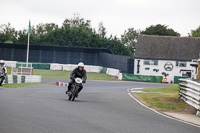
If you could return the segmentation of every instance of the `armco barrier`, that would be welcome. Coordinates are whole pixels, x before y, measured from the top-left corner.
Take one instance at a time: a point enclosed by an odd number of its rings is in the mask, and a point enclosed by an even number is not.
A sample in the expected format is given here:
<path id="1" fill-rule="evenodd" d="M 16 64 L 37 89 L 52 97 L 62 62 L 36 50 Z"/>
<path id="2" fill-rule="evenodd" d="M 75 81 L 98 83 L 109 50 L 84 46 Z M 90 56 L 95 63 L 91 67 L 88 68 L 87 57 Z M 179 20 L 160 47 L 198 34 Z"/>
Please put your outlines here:
<path id="1" fill-rule="evenodd" d="M 102 69 L 102 67 L 100 66 L 84 65 L 86 66 L 84 67 L 87 72 L 93 72 L 100 73 Z M 72 64 L 66 64 L 61 66 L 64 68 L 62 69 L 66 71 L 71 71 L 75 69 L 77 66 L 78 65 Z"/>
<path id="2" fill-rule="evenodd" d="M 122 80 L 136 81 L 147 82 L 161 83 L 161 82 L 163 78 L 162 76 L 151 76 L 139 75 L 127 74 L 123 73 L 122 76 Z"/>
<path id="3" fill-rule="evenodd" d="M 200 114 L 200 83 L 199 83 L 195 81 L 193 81 L 189 79 L 179 79 L 179 88 L 180 88 L 179 92 L 180 98 L 184 100 L 184 101 L 198 110 L 197 113 L 198 117 Z"/>
<path id="4" fill-rule="evenodd" d="M 70 71 L 74 70 L 77 66 L 77 64 L 62 64 L 54 63 L 50 64 L 46 63 L 28 63 L 33 65 L 31 66 L 35 69 L 40 69 L 55 70 L 59 70 Z M 101 66 L 85 65 L 85 67 L 84 67 L 87 72 L 104 73 L 105 73 L 112 76 L 117 76 L 118 78 L 120 71 L 121 70 L 116 69 L 103 67 Z M 17 62 L 8 61 L 9 68 L 10 67 L 14 67 L 18 68 L 21 67 L 26 67 L 26 63 L 24 62 Z M 10 62 L 10 66 L 9 63 Z M 15 62 L 15 66 L 14 64 Z"/>
<path id="5" fill-rule="evenodd" d="M 41 82 L 41 76 L 39 75 L 7 75 L 4 81 L 5 84 L 18 83 L 30 83 Z"/>
<path id="6" fill-rule="evenodd" d="M 102 73 L 106 73 L 107 69 L 107 67 L 102 67 L 101 72 Z"/>
<path id="7" fill-rule="evenodd" d="M 91 72 L 100 73 L 102 69 L 102 67 L 100 66 L 95 66 L 89 65 L 85 65 L 85 67 L 84 67 L 87 72 Z"/>
<path id="8" fill-rule="evenodd" d="M 50 70 L 63 70 L 63 64 L 50 64 Z"/>
<path id="9" fill-rule="evenodd" d="M 122 73 L 119 73 L 118 79 L 121 80 L 122 80 Z"/>
<path id="10" fill-rule="evenodd" d="M 71 71 L 74 70 L 77 66 L 77 64 L 62 64 L 54 63 L 50 64 L 46 63 L 28 63 L 33 65 L 31 66 L 35 69 L 40 69 L 55 70 Z M 121 70 L 116 69 L 103 67 L 101 66 L 85 65 L 85 67 L 84 67 L 87 72 L 103 73 L 105 73 L 112 76 L 117 76 L 118 78 L 120 71 Z M 22 67 L 26 67 L 26 63 L 24 62 L 16 62 L 16 68 L 18 68 L 22 66 Z"/>
<path id="11" fill-rule="evenodd" d="M 77 67 L 77 65 L 69 64 L 65 64 L 67 65 L 63 65 L 63 70 L 67 71 L 71 71 Z"/>
<path id="12" fill-rule="evenodd" d="M 15 68 L 17 63 L 17 61 L 5 61 L 6 68 L 7 67 L 11 67 Z"/>
<path id="13" fill-rule="evenodd" d="M 50 64 L 44 63 L 32 63 L 32 67 L 35 69 L 43 69 L 50 70 Z"/>
<path id="14" fill-rule="evenodd" d="M 120 71 L 118 69 L 108 68 L 107 69 L 106 74 L 113 76 L 117 76 L 118 78 Z"/>
<path id="15" fill-rule="evenodd" d="M 50 70 L 50 64 L 46 63 L 34 63 L 28 62 L 31 63 L 33 68 L 36 69 L 43 69 Z M 26 62 L 17 62 L 16 64 L 16 68 L 21 67 L 21 64 L 23 64 L 22 68 L 23 67 L 26 67 Z"/>

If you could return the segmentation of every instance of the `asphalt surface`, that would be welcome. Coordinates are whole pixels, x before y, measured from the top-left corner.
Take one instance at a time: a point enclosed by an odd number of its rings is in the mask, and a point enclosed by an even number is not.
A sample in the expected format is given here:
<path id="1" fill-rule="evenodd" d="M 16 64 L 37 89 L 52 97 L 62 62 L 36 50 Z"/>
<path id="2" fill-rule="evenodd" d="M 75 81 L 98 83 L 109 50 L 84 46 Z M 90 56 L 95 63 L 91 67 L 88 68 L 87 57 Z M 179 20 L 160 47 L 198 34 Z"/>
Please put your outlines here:
<path id="1" fill-rule="evenodd" d="M 65 87 L 49 86 L 36 86 L 21 88 L 0 88 L 0 133 L 200 133 L 200 128 L 167 118 L 145 108 L 132 99 L 127 93 L 127 88 L 137 88 L 156 87 L 163 86 L 163 84 L 144 83 L 132 82 L 120 82 L 88 81 L 83 90 L 76 101 L 72 102 L 67 100 L 67 96 L 65 94 Z"/>

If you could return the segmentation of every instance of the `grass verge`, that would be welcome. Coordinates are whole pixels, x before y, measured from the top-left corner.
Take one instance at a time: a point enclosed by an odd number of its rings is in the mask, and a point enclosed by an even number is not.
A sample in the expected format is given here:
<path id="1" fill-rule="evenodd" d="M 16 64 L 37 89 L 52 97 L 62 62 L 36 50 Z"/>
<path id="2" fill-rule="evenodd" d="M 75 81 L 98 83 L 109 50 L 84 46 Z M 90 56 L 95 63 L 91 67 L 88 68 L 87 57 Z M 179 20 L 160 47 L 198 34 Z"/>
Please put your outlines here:
<path id="1" fill-rule="evenodd" d="M 70 72 L 72 71 L 63 71 L 51 70 L 35 69 L 33 71 L 34 76 L 35 75 L 42 75 L 42 78 L 47 79 L 69 79 L 70 77 Z M 112 76 L 101 73 L 94 73 L 88 72 L 87 75 L 88 79 L 91 80 L 106 80 L 108 81 L 117 80 Z M 17 84 L 19 83 L 15 83 L 11 84 L 5 84 L 4 83 L 3 88 L 11 88 L 24 87 L 38 85 L 51 85 L 51 83 L 23 83 Z M 8 72 L 8 74 L 11 74 L 11 68 L 7 68 Z M 15 67 L 14 70 L 17 70 Z"/>
<path id="2" fill-rule="evenodd" d="M 69 79 L 70 77 L 70 72 L 72 71 L 66 71 L 50 70 L 34 69 L 33 72 L 34 75 L 42 75 L 42 78 L 45 79 Z M 87 72 L 88 81 L 89 80 L 106 80 L 110 81 L 115 79 L 113 78 L 115 77 L 101 73 L 97 73 Z"/>
<path id="3" fill-rule="evenodd" d="M 178 112 L 193 114 L 196 113 L 195 109 L 184 102 L 183 100 L 179 99 L 179 90 L 178 85 L 173 85 L 175 86 L 169 86 L 156 88 L 152 88 L 142 89 L 142 91 L 147 92 L 152 92 L 150 93 L 134 93 L 134 94 L 138 100 L 139 100 L 148 106 L 153 108 L 157 110 L 163 111 Z M 163 92 L 161 93 L 152 93 L 154 92 Z"/>
<path id="4" fill-rule="evenodd" d="M 50 85 L 50 83 L 19 83 L 21 84 L 17 83 L 12 83 L 14 84 L 3 84 L 2 88 L 12 88 L 25 87 L 39 85 Z"/>

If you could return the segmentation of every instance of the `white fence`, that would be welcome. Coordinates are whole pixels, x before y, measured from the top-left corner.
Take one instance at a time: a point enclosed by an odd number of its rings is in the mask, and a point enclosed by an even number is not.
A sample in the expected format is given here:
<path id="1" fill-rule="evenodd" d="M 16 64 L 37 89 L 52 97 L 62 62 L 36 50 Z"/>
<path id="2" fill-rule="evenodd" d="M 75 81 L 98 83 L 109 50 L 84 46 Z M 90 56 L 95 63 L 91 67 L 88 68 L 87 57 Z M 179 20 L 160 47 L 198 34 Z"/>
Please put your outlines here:
<path id="1" fill-rule="evenodd" d="M 89 65 L 85 65 L 85 67 L 84 67 L 87 72 L 91 72 L 100 73 L 102 68 L 101 66 L 95 66 Z M 70 71 L 71 71 L 77 67 L 77 65 L 73 64 L 64 64 L 66 65 L 62 65 L 63 70 Z M 51 65 L 52 67 L 52 64 Z"/>
<path id="2" fill-rule="evenodd" d="M 180 90 L 179 92 L 180 98 L 184 100 L 184 101 L 198 110 L 197 113 L 197 115 L 200 115 L 200 83 L 199 83 L 195 81 L 193 81 L 189 79 L 179 79 L 179 86 Z"/>
<path id="3" fill-rule="evenodd" d="M 54 64 L 50 64 L 50 70 L 63 70 L 63 64 L 58 64 L 52 63 Z"/>
<path id="4" fill-rule="evenodd" d="M 118 69 L 108 68 L 107 69 L 106 74 L 113 76 L 115 76 L 119 77 L 119 75 L 120 71 Z"/>
<path id="5" fill-rule="evenodd" d="M 8 67 L 12 67 L 10 68 L 14 67 L 15 69 L 17 61 L 5 61 L 5 65 Z"/>
<path id="6" fill-rule="evenodd" d="M 50 70 L 57 70 L 70 71 L 74 70 L 77 66 L 76 64 L 50 64 Z M 88 72 L 91 72 L 100 73 L 103 67 L 101 66 L 95 66 L 89 65 L 85 65 L 84 69 Z M 120 70 L 111 68 L 107 68 L 106 74 L 113 76 L 115 76 L 119 77 L 120 73 Z"/>
<path id="7" fill-rule="evenodd" d="M 27 70 L 26 63 L 19 63 L 20 62 L 14 61 L 5 61 L 5 65 L 12 68 L 11 70 L 13 75 L 19 75 L 17 74 L 24 75 L 31 75 L 26 72 L 22 72 L 22 70 L 24 68 L 26 68 Z M 78 66 L 76 65 L 78 64 L 63 64 L 55 63 L 51 63 L 50 66 L 50 70 L 56 70 L 67 71 L 71 71 Z M 105 73 L 109 75 L 118 77 L 119 80 L 122 80 L 122 73 L 121 75 L 120 70 L 112 68 L 107 68 Z M 85 67 L 84 67 L 87 72 L 90 72 L 101 73 L 101 72 L 103 68 L 102 66 L 85 65 Z M 16 68 L 16 65 L 17 63 L 21 65 L 19 66 L 17 67 L 23 68 L 18 70 L 21 70 L 21 71 L 17 72 L 13 71 L 13 68 Z M 28 63 L 28 65 L 31 70 L 29 71 L 28 72 L 31 73 L 32 73 L 32 63 Z M 27 81 L 30 79 L 27 77 L 28 80 Z"/>
<path id="8" fill-rule="evenodd" d="M 3 83 L 7 84 L 18 83 L 32 83 L 41 82 L 41 75 L 7 75 L 7 76 Z"/>

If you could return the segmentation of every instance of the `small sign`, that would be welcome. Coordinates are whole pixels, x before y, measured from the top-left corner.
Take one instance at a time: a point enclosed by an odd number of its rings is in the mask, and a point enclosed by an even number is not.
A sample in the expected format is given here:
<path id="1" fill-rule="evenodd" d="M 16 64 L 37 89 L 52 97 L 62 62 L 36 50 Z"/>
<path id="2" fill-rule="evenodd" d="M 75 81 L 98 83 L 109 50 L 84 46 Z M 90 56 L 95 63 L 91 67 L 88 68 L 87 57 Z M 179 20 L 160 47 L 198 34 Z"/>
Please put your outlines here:
<path id="1" fill-rule="evenodd" d="M 56 85 L 59 86 L 66 86 L 67 88 L 68 84 L 69 83 L 57 82 L 56 82 Z"/>
<path id="2" fill-rule="evenodd" d="M 171 62 L 167 62 L 166 64 L 165 62 L 164 69 L 167 71 L 172 71 L 173 69 L 173 64 Z"/>

